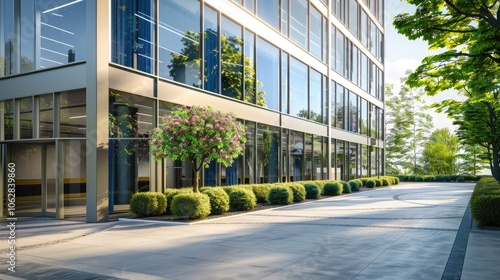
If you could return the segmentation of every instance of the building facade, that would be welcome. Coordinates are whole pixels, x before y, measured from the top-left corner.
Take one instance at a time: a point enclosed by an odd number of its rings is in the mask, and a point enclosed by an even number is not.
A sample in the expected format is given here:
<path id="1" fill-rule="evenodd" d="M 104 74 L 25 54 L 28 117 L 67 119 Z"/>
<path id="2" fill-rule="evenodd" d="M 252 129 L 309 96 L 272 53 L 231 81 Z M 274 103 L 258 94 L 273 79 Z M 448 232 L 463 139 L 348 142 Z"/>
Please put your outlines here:
<path id="1" fill-rule="evenodd" d="M 245 152 L 228 168 L 215 163 L 203 171 L 202 184 L 206 186 L 330 179 L 345 180 L 384 173 L 384 58 L 384 0 L 111 0 L 107 1 L 77 0 L 2 0 L 0 4 L 0 126 L 2 194 L 1 216 L 7 216 L 11 178 L 15 178 L 16 215 L 47 216 L 62 218 L 79 217 L 91 222 L 107 221 L 109 214 L 128 208 L 130 194 L 140 190 L 161 191 L 165 188 L 192 186 L 192 173 L 189 164 L 172 160 L 154 161 L 149 152 L 150 131 L 177 105 L 206 105 L 222 111 L 234 112 L 246 128 Z"/>

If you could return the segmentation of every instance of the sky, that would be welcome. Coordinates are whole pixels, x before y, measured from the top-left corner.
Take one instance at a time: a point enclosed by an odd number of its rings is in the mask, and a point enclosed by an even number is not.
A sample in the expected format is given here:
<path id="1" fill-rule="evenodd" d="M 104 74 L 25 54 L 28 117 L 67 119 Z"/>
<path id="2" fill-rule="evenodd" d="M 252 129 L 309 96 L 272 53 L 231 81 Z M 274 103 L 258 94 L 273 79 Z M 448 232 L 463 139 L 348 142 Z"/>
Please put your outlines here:
<path id="1" fill-rule="evenodd" d="M 395 88 L 399 88 L 400 80 L 404 76 L 407 69 L 412 70 L 419 66 L 423 58 L 430 54 L 427 48 L 427 43 L 420 40 L 411 41 L 403 35 L 397 33 L 396 29 L 392 25 L 393 18 L 400 13 L 413 13 L 416 7 L 400 0 L 386 0 L 385 23 L 385 84 L 394 84 Z M 439 114 L 430 109 L 428 113 L 433 117 L 434 129 L 445 128 L 450 128 L 453 132 L 455 129 L 451 120 L 444 114 Z M 440 93 L 433 97 L 426 97 L 426 103 L 427 105 L 447 99 L 455 99 L 460 98 L 455 91 L 448 91 Z"/>

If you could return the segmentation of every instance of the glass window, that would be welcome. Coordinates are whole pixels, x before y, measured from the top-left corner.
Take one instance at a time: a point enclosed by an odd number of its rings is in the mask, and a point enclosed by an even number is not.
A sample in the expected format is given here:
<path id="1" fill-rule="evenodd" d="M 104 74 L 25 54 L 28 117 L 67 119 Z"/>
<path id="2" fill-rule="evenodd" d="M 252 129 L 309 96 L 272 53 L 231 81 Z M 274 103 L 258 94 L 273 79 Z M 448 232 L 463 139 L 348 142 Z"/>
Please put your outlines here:
<path id="1" fill-rule="evenodd" d="M 323 179 L 322 175 L 323 163 L 323 146 L 322 148 L 323 137 L 314 134 L 313 139 L 313 158 L 312 179 L 315 180 L 321 180 Z"/>
<path id="2" fill-rule="evenodd" d="M 345 46 L 344 35 L 340 32 L 337 29 L 336 36 L 336 44 L 335 49 L 336 47 L 335 58 L 336 59 L 335 68 L 339 74 L 345 75 L 345 52 L 344 50 Z"/>
<path id="3" fill-rule="evenodd" d="M 0 55 L 0 63 L 2 63 L 0 70 L 0 76 L 7 76 L 16 74 L 20 71 L 16 68 L 17 66 L 16 60 L 17 54 L 17 38 L 15 35 L 15 22 L 14 17 L 15 13 L 14 6 L 14 0 L 8 0 L 2 2 L 3 10 L 0 10 L 0 31 L 4 31 L 0 35 L 0 50 L 4 50 Z"/>
<path id="4" fill-rule="evenodd" d="M 364 135 L 368 136 L 369 125 L 368 118 L 368 104 L 367 100 L 363 99 L 361 99 L 361 111 L 360 118 L 361 118 L 360 122 L 361 122 L 360 126 L 361 130 L 361 134 Z"/>
<path id="5" fill-rule="evenodd" d="M 278 182 L 279 174 L 279 157 L 278 155 L 280 139 L 279 136 L 279 128 L 267 125 L 259 124 L 257 132 L 257 169 L 258 183 L 271 183 Z"/>
<path id="6" fill-rule="evenodd" d="M 349 91 L 349 131 L 357 133 L 359 128 L 358 125 L 358 120 L 359 122 L 358 115 L 358 96 L 353 92 Z"/>
<path id="7" fill-rule="evenodd" d="M 200 6 L 199 1 L 195 0 L 176 1 L 170 0 L 160 0 L 159 5 L 159 73 L 162 77 L 196 87 L 201 87 L 200 72 Z M 206 31 L 207 41 L 210 41 L 211 33 Z M 211 47 L 210 43 L 205 42 L 207 48 Z M 211 14 L 207 12 L 207 18 L 211 18 Z M 207 30 L 213 26 L 207 25 L 205 27 Z M 213 41 L 218 45 L 218 40 Z M 209 55 L 208 51 L 205 55 Z M 217 35 L 217 28 L 215 32 Z"/>
<path id="8" fill-rule="evenodd" d="M 306 65 L 292 57 L 290 60 L 290 78 L 289 76 L 290 84 L 290 115 L 296 116 L 304 118 L 308 118 L 308 83 L 307 79 L 308 75 L 308 68 Z"/>
<path id="9" fill-rule="evenodd" d="M 307 1 L 295 0 L 290 0 L 290 36 L 293 40 L 307 50 L 308 42 L 308 34 L 307 36 L 308 28 L 308 12 Z"/>
<path id="10" fill-rule="evenodd" d="M 313 142 L 312 135 L 310 134 L 305 134 L 305 142 L 304 151 L 305 165 L 304 180 L 311 180 L 313 179 L 312 175 L 313 169 Z"/>
<path id="11" fill-rule="evenodd" d="M 86 96 L 84 90 L 77 90 L 73 91 L 60 92 L 59 96 L 59 108 L 60 137 L 86 137 Z"/>
<path id="12" fill-rule="evenodd" d="M 361 41 L 363 45 L 368 46 L 368 41 L 370 29 L 369 30 L 369 25 L 370 21 L 368 18 L 368 16 L 365 11 L 361 9 L 361 24 L 360 29 Z"/>
<path id="13" fill-rule="evenodd" d="M 295 131 L 290 131 L 290 139 L 289 154 L 291 155 L 290 162 L 290 181 L 303 181 L 304 153 L 304 133 L 299 132 Z"/>
<path id="14" fill-rule="evenodd" d="M 351 78 L 354 84 L 359 85 L 359 49 L 353 44 L 349 44 L 351 47 L 352 53 L 351 70 L 351 74 L 352 72 Z"/>
<path id="15" fill-rule="evenodd" d="M 358 5 L 356 0 L 350 0 L 349 3 L 349 28 L 352 33 L 357 37 L 358 37 Z"/>
<path id="16" fill-rule="evenodd" d="M 349 175 L 348 179 L 350 180 L 358 177 L 358 158 L 359 160 L 358 153 L 358 144 L 356 143 L 350 143 L 348 153 L 349 151 Z"/>
<path id="17" fill-rule="evenodd" d="M 36 28 L 40 27 L 40 33 L 36 35 L 36 40 L 40 40 L 40 57 L 37 65 L 37 69 L 57 66 L 77 61 L 85 60 L 86 54 L 86 15 L 85 13 L 86 9 L 84 1 L 63 0 L 48 0 L 46 1 L 36 1 L 36 12 L 42 16 L 36 18 Z"/>
<path id="18" fill-rule="evenodd" d="M 281 1 L 281 30 L 282 34 L 286 37 L 288 37 L 288 31 L 289 25 L 288 23 L 289 19 L 288 15 L 289 9 L 288 4 L 288 0 L 283 0 L 285 1 Z"/>
<path id="19" fill-rule="evenodd" d="M 279 30 L 280 18 L 280 9 L 279 4 L 280 0 L 257 0 L 257 16 L 264 20 L 267 23 L 273 27 L 277 30 Z"/>
<path id="20" fill-rule="evenodd" d="M 323 95 L 322 88 L 322 75 L 317 71 L 310 69 L 309 84 L 310 106 L 309 119 L 323 124 L 323 117 L 322 106 L 323 102 L 322 99 Z"/>
<path id="21" fill-rule="evenodd" d="M 34 26 L 35 8 L 35 3 L 32 1 L 20 1 L 21 7 L 21 25 L 20 34 L 22 39 L 20 46 L 21 50 L 20 59 L 20 72 L 22 73 L 34 70 L 35 68 L 35 52 L 34 48 L 35 46 L 34 42 L 35 38 Z"/>
<path id="22" fill-rule="evenodd" d="M 246 0 L 244 1 L 245 3 L 245 8 L 252 13 L 255 13 L 255 7 L 254 0 Z"/>
<path id="23" fill-rule="evenodd" d="M 7 140 L 11 140 L 15 138 L 13 138 L 14 132 L 13 111 L 14 106 L 13 104 L 13 100 L 5 100 L 4 102 L 3 100 L 4 112 L 4 139 Z"/>
<path id="24" fill-rule="evenodd" d="M 149 137 L 149 133 L 153 128 L 153 100 L 141 96 L 113 91 L 111 91 L 109 105 L 110 103 L 109 113 L 110 137 L 115 138 L 122 138 Z"/>
<path id="25" fill-rule="evenodd" d="M 330 119 L 331 117 L 330 122 L 331 127 L 336 127 L 335 119 L 336 113 L 336 89 L 335 91 L 336 87 L 335 82 L 332 80 L 330 80 Z"/>
<path id="26" fill-rule="evenodd" d="M 245 64 L 244 72 L 245 74 L 245 101 L 250 103 L 255 104 L 256 100 L 256 80 L 255 57 L 255 34 L 247 30 L 246 29 L 245 34 L 244 48 L 245 52 L 244 62 Z"/>
<path id="27" fill-rule="evenodd" d="M 29 139 L 33 138 L 33 98 L 31 97 L 26 97 L 28 98 L 23 98 L 17 101 L 20 103 L 20 115 L 19 113 L 20 119 L 20 139 Z"/>
<path id="28" fill-rule="evenodd" d="M 283 52 L 282 51 L 281 60 L 281 112 L 286 113 L 288 113 L 288 57 L 289 57 L 287 53 Z"/>
<path id="29" fill-rule="evenodd" d="M 262 39 L 258 37 L 257 46 L 257 72 L 258 88 L 257 88 L 259 99 L 256 104 L 275 110 L 278 110 L 279 102 L 279 93 L 280 85 L 279 81 L 280 67 L 280 54 L 279 49 Z"/>
<path id="30" fill-rule="evenodd" d="M 336 43 L 336 28 L 332 25 L 331 24 L 330 33 L 330 38 L 331 42 L 330 43 L 330 65 L 332 69 L 335 69 L 336 63 L 335 59 L 336 53 L 336 47 L 335 49 Z"/>
<path id="31" fill-rule="evenodd" d="M 252 184 L 257 183 L 255 176 L 255 151 L 256 153 L 255 147 L 256 135 L 255 137 L 256 130 L 255 123 L 251 122 L 246 122 L 246 127 L 245 125 L 246 130 L 245 157 L 245 184 Z"/>
<path id="32" fill-rule="evenodd" d="M 218 16 L 217 12 L 210 8 L 206 6 L 204 8 L 204 73 L 204 90 L 211 91 L 217 93 L 219 92 L 219 47 Z"/>
<path id="33" fill-rule="evenodd" d="M 85 201 L 86 193 L 86 157 L 87 153 L 86 148 L 86 140 L 71 140 L 65 141 L 64 150 L 64 178 L 65 184 L 64 207 L 70 207 L 71 211 L 65 211 L 65 217 L 72 216 L 85 216 L 86 212 L 86 207 L 82 207 L 82 200 Z"/>
<path id="34" fill-rule="evenodd" d="M 369 61 L 367 57 L 364 53 L 360 52 L 361 53 L 360 68 L 360 84 L 361 88 L 367 92 L 368 92 L 369 88 L 368 84 L 369 66 Z"/>
<path id="35" fill-rule="evenodd" d="M 335 172 L 336 176 L 335 176 L 337 180 L 346 180 L 346 175 L 345 177 L 346 172 L 345 163 L 345 151 L 344 146 L 345 142 L 340 140 L 337 140 L 335 145 L 336 151 L 336 163 Z"/>
<path id="36" fill-rule="evenodd" d="M 54 123 L 53 114 L 53 94 L 47 94 L 39 97 L 40 110 L 39 115 L 39 138 L 50 138 L 54 137 L 53 134 L 53 127 Z"/>
<path id="37" fill-rule="evenodd" d="M 221 22 L 221 47 L 222 51 L 221 62 L 221 76 L 222 94 L 226 96 L 242 100 L 242 92 L 243 86 L 242 82 L 243 74 L 243 68 L 242 61 L 243 63 L 242 34 L 242 27 L 225 17 L 222 17 Z"/>
<path id="38" fill-rule="evenodd" d="M 289 145 L 288 141 L 289 137 L 289 131 L 286 129 L 282 129 L 281 143 L 282 159 L 281 163 L 282 171 L 281 169 L 282 175 L 281 183 L 282 182 L 289 182 L 289 176 L 291 175 L 289 171 L 289 166 L 290 154 L 288 153 Z"/>
<path id="39" fill-rule="evenodd" d="M 368 146 L 366 145 L 362 145 L 361 158 L 361 163 L 360 176 L 363 177 L 367 177 L 369 176 L 368 171 L 369 165 L 369 161 Z"/>
<path id="40" fill-rule="evenodd" d="M 312 54 L 321 59 L 322 57 L 322 15 L 314 6 L 310 5 L 310 11 L 311 15 L 310 20 L 310 35 L 309 49 Z"/>
<path id="41" fill-rule="evenodd" d="M 344 129 L 345 127 L 345 115 L 346 113 L 344 100 L 344 89 L 341 85 L 337 84 L 336 93 L 336 102 L 335 109 L 336 107 L 335 119 L 336 119 L 335 123 L 335 127 L 337 128 Z"/>

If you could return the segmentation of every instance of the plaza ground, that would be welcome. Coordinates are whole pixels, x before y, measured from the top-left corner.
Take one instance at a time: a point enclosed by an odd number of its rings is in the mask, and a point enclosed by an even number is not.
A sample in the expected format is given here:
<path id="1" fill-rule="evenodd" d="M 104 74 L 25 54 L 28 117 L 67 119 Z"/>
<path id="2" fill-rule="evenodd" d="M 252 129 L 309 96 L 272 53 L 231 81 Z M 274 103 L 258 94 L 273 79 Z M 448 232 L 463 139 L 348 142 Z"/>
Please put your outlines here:
<path id="1" fill-rule="evenodd" d="M 124 220 L 98 224 L 42 219 L 18 221 L 16 231 L 18 247 L 16 273 L 9 272 L 4 261 L 0 273 L 0 279 L 443 279 L 496 279 L 500 272 L 500 231 L 478 230 L 470 219 L 468 206 L 474 183 L 403 183 L 396 186 L 382 188 L 299 204 L 218 219 L 212 219 L 189 225 L 176 225 Z M 7 253 L 7 238 L 0 242 L 2 254 Z M 7 229 L 2 228 L 1 236 L 7 236 Z"/>

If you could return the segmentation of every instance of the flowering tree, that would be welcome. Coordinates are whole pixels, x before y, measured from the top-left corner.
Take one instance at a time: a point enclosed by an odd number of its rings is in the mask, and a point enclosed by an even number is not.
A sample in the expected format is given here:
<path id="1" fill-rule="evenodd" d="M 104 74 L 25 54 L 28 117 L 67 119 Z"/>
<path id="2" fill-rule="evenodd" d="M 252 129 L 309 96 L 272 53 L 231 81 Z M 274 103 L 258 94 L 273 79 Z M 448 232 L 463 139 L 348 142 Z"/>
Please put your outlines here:
<path id="1" fill-rule="evenodd" d="M 160 160 L 166 157 L 176 160 L 189 161 L 195 173 L 195 183 L 193 187 L 193 192 L 198 192 L 199 186 L 199 172 L 203 166 L 208 167 L 211 160 L 215 160 L 227 167 L 233 163 L 233 159 L 242 154 L 245 141 L 244 131 L 244 126 L 235 120 L 235 115 L 231 113 L 224 113 L 214 110 L 210 107 L 194 106 L 190 108 L 184 106 L 176 109 L 171 115 L 167 116 L 159 128 L 153 129 L 151 142 L 153 155 L 156 160 Z"/>

